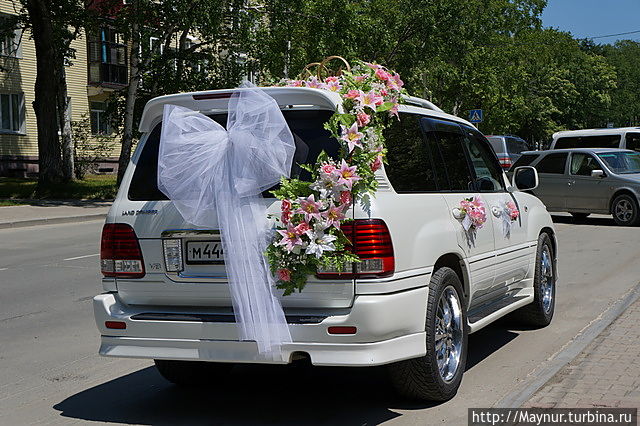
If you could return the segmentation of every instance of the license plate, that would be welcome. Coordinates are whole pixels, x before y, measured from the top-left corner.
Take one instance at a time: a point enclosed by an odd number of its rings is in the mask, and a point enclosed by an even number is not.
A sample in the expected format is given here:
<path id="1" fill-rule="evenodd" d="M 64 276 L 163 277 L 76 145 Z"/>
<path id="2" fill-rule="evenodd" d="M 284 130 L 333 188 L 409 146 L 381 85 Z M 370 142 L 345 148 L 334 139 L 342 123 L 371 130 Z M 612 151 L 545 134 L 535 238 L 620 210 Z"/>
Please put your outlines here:
<path id="1" fill-rule="evenodd" d="M 186 264 L 224 264 L 224 255 L 221 242 L 219 241 L 191 241 L 186 243 L 186 250 L 187 254 L 186 259 Z"/>

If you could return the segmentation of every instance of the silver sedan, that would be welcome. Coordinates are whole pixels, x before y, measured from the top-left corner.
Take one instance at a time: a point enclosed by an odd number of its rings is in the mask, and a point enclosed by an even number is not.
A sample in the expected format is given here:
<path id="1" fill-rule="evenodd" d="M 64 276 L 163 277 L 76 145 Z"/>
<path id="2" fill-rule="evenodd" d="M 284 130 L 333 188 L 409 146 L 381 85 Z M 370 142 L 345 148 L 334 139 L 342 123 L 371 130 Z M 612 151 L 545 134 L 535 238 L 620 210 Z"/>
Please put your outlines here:
<path id="1" fill-rule="evenodd" d="M 611 214 L 618 225 L 633 226 L 640 224 L 640 153 L 629 150 L 598 148 L 579 148 L 531 152 L 525 152 L 512 168 L 528 165 L 535 166 L 539 175 L 539 186 L 532 192 L 546 204 L 548 210 L 554 212 L 569 212 L 577 219 L 585 219 L 590 213 Z"/>

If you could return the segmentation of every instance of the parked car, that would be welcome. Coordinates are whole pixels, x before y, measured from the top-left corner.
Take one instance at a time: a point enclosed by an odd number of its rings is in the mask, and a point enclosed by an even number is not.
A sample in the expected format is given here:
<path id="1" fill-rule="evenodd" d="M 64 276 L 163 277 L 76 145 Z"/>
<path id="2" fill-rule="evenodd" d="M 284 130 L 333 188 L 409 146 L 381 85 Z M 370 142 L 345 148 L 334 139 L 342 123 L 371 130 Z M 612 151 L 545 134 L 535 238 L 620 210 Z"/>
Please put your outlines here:
<path id="1" fill-rule="evenodd" d="M 485 136 L 489 141 L 493 149 L 497 156 L 501 166 L 505 171 L 510 169 L 512 165 L 520 156 L 523 151 L 531 150 L 531 148 L 524 139 L 516 136 L 507 135 L 503 136 L 493 135 Z"/>
<path id="2" fill-rule="evenodd" d="M 525 152 L 514 166 L 531 165 L 537 169 L 540 181 L 539 186 L 532 192 L 542 200 L 550 211 L 571 213 L 576 219 L 585 219 L 590 213 L 611 214 L 618 225 L 631 226 L 640 224 L 640 211 L 639 207 L 640 191 L 640 153 L 631 150 L 596 148 L 586 148 L 582 149 L 563 149 L 534 152 Z"/>
<path id="3" fill-rule="evenodd" d="M 147 102 L 140 124 L 142 136 L 125 174 L 119 193 L 109 212 L 102 233 L 101 260 L 104 292 L 94 298 L 95 319 L 101 335 L 100 355 L 154 359 L 160 374 L 176 384 L 190 384 L 212 379 L 210 373 L 224 374 L 233 363 L 267 363 L 286 364 L 302 358 L 321 366 L 363 366 L 388 365 L 394 383 L 401 394 L 415 399 L 446 400 L 454 396 L 461 382 L 467 355 L 468 336 L 513 311 L 520 320 L 541 327 L 550 323 L 555 307 L 557 241 L 552 220 L 540 199 L 521 191 L 534 189 L 538 182 L 534 167 L 516 169 L 513 182 L 508 182 L 487 140 L 468 122 L 443 112 L 429 102 L 413 98 L 400 107 L 400 118 L 386 130 L 389 164 L 376 172 L 378 189 L 367 211 L 356 205 L 350 212 L 355 253 L 364 259 L 381 259 L 364 264 L 373 270 L 354 269 L 348 273 L 317 273 L 302 292 L 280 297 L 294 342 L 283 345 L 280 359 L 259 358 L 255 341 L 239 341 L 224 264 L 224 255 L 218 251 L 218 260 L 194 259 L 191 248 L 209 246 L 212 253 L 221 241 L 215 222 L 210 229 L 195 230 L 157 188 L 157 163 L 163 105 L 174 104 L 209 114 L 216 122 L 226 123 L 229 89 L 160 97 Z M 297 162 L 313 164 L 321 150 L 336 156 L 338 143 L 323 126 L 342 101 L 337 93 L 309 88 L 264 88 L 265 92 L 276 100 L 297 140 Z M 470 237 L 454 213 L 462 200 L 479 195 L 487 206 L 487 222 Z M 507 201 L 516 203 L 520 214 L 506 237 L 500 212 Z M 270 213 L 279 213 L 279 201 L 265 197 Z M 306 172 L 298 167 L 292 174 L 304 180 Z M 165 253 L 180 261 L 165 265 Z"/>
<path id="4" fill-rule="evenodd" d="M 612 128 L 565 131 L 554 133 L 549 149 L 591 148 L 613 148 L 628 149 L 636 151 L 640 151 L 640 127 L 627 127 L 625 128 Z"/>

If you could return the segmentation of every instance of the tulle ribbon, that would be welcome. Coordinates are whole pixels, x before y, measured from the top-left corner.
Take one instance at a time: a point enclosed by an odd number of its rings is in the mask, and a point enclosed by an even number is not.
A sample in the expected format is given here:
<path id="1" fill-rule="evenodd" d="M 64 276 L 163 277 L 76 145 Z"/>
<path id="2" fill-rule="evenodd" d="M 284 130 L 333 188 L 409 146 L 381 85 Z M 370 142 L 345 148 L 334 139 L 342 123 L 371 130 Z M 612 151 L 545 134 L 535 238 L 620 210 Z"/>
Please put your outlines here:
<path id="1" fill-rule="evenodd" d="M 273 186 L 290 173 L 295 147 L 293 136 L 276 102 L 259 88 L 245 86 L 233 92 L 229 102 L 227 130 L 209 117 L 186 108 L 174 105 L 165 105 L 164 110 L 158 162 L 158 187 L 173 203 L 185 221 L 199 227 L 210 228 L 217 226 L 220 230 L 226 269 L 240 340 L 256 341 L 260 354 L 278 355 L 283 343 L 290 342 L 291 337 L 280 301 L 273 293 L 274 280 L 264 253 L 270 241 L 270 230 L 265 203 L 260 193 Z"/>

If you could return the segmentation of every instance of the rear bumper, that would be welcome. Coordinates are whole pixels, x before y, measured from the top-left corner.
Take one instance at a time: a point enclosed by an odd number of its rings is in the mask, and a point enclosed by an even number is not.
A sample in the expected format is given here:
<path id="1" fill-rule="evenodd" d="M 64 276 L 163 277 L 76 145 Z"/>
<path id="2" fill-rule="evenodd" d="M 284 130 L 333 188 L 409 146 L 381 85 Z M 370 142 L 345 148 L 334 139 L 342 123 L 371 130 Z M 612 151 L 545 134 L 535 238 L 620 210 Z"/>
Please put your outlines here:
<path id="1" fill-rule="evenodd" d="M 314 324 L 289 324 L 293 342 L 283 345 L 281 352 L 276 358 L 266 358 L 258 353 L 255 342 L 238 340 L 236 323 L 223 322 L 135 320 L 130 317 L 151 311 L 149 307 L 132 306 L 122 303 L 114 293 L 101 294 L 94 298 L 94 311 L 96 322 L 101 334 L 100 355 L 118 357 L 209 361 L 243 363 L 267 363 L 284 364 L 292 362 L 298 356 L 308 356 L 312 364 L 327 366 L 369 366 L 386 364 L 426 354 L 424 325 L 427 291 L 425 287 L 392 294 L 357 296 L 351 309 L 329 312 L 321 322 Z M 327 331 L 328 327 L 341 325 L 356 326 L 358 331 L 352 335 L 330 335 Z M 105 328 L 105 321 L 124 321 L 127 329 L 119 330 Z"/>

